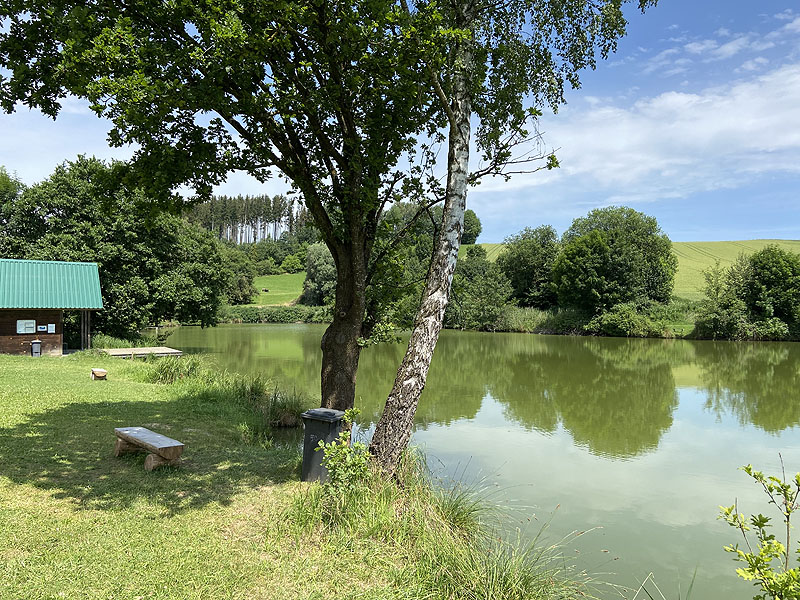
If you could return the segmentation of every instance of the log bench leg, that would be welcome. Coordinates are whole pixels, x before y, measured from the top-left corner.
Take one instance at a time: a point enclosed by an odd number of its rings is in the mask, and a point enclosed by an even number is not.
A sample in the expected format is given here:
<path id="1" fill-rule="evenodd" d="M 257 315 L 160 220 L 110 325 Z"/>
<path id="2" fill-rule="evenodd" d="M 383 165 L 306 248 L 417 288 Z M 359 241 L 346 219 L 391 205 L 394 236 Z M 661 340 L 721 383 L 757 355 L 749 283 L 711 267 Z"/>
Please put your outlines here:
<path id="1" fill-rule="evenodd" d="M 143 450 L 141 447 L 126 441 L 118 437 L 115 444 L 114 452 L 114 456 L 118 457 L 125 454 L 135 453 L 139 452 Z"/>
<path id="2" fill-rule="evenodd" d="M 146 471 L 152 471 L 157 468 L 166 465 L 174 466 L 180 464 L 181 460 L 180 458 L 169 460 L 151 452 L 145 459 L 144 467 Z"/>

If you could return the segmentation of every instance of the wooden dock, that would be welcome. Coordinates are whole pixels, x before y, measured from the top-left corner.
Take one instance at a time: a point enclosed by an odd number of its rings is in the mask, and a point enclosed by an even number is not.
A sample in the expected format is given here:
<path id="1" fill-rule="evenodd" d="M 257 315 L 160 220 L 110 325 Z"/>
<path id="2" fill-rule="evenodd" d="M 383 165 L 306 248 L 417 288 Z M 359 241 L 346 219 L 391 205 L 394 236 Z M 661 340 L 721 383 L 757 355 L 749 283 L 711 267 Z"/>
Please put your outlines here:
<path id="1" fill-rule="evenodd" d="M 122 358 L 140 358 L 152 355 L 157 357 L 174 356 L 180 357 L 183 353 L 179 350 L 166 347 L 141 347 L 137 348 L 125 348 L 103 349 L 102 351 L 113 357 Z"/>

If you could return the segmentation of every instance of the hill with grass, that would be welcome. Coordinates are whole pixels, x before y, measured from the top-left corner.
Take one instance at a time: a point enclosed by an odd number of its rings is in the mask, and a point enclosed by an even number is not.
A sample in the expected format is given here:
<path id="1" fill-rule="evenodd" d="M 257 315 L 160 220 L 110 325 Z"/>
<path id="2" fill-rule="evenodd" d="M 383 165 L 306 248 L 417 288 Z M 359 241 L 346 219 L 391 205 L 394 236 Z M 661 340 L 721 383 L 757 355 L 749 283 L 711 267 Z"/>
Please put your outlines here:
<path id="1" fill-rule="evenodd" d="M 678 269 L 675 280 L 674 295 L 691 300 L 702 299 L 705 282 L 703 272 L 712 267 L 718 262 L 723 267 L 727 267 L 742 253 L 749 255 L 771 244 L 775 244 L 788 251 L 800 253 L 800 240 L 782 240 L 761 239 L 757 240 L 706 242 L 673 242 L 673 248 L 678 258 Z M 486 251 L 488 259 L 494 262 L 501 251 L 504 244 L 493 243 L 481 244 Z M 463 255 L 468 247 L 462 245 L 459 255 Z"/>

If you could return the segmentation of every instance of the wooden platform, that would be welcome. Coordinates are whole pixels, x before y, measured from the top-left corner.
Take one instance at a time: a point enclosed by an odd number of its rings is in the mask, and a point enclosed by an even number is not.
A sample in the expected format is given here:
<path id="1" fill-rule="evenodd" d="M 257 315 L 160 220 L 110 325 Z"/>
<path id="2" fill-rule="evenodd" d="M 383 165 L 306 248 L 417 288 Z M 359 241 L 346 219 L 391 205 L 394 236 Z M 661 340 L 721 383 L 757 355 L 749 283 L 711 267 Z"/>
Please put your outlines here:
<path id="1" fill-rule="evenodd" d="M 113 357 L 124 358 L 138 358 L 153 355 L 158 357 L 171 356 L 182 356 L 182 351 L 166 347 L 141 347 L 139 348 L 127 348 L 103 349 L 103 351 Z"/>

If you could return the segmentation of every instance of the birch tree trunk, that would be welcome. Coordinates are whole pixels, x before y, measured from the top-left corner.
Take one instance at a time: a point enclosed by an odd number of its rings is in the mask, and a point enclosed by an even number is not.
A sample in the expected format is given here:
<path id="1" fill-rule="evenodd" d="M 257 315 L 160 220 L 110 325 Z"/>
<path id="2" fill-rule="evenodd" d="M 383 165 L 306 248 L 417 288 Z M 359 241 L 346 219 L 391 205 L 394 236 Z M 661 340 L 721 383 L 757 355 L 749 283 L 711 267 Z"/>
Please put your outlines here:
<path id="1" fill-rule="evenodd" d="M 464 223 L 469 165 L 470 120 L 472 113 L 469 82 L 473 59 L 471 39 L 460 42 L 459 67 L 454 73 L 452 97 L 448 105 L 449 131 L 448 170 L 442 228 L 437 239 L 422 299 L 408 346 L 370 445 L 370 451 L 386 474 L 394 474 L 402 454 L 408 444 L 412 431 L 414 417 L 442 326 L 458 255 Z M 464 24 L 471 23 L 471 16 L 464 7 L 460 18 Z M 444 99 L 443 93 L 439 87 L 440 98 Z"/>

